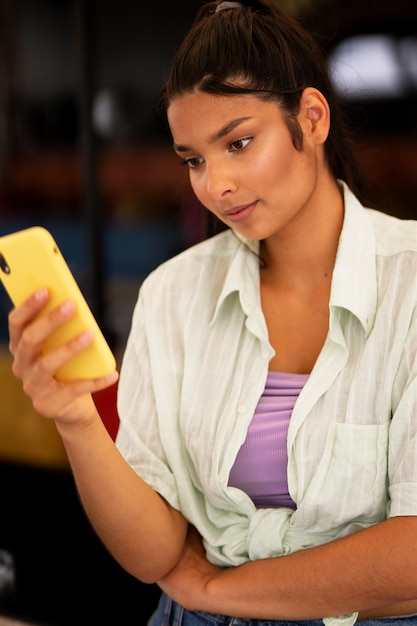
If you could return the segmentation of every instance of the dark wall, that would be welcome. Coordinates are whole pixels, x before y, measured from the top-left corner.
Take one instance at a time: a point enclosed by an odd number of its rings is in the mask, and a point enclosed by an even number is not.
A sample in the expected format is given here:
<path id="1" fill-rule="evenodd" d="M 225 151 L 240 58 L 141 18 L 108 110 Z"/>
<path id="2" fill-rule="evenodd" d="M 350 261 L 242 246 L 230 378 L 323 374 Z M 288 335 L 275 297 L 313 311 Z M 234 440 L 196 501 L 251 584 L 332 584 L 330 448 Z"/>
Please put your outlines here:
<path id="1" fill-rule="evenodd" d="M 160 591 L 156 586 L 142 584 L 124 571 L 105 550 L 90 526 L 80 505 L 72 477 L 68 472 L 18 465 L 2 462 L 0 466 L 1 499 L 0 504 L 0 549 L 10 551 L 15 558 L 16 576 L 16 595 L 6 608 L 8 614 L 31 622 L 53 626 L 86 626 L 92 624 L 116 624 L 144 626 L 156 606 Z"/>

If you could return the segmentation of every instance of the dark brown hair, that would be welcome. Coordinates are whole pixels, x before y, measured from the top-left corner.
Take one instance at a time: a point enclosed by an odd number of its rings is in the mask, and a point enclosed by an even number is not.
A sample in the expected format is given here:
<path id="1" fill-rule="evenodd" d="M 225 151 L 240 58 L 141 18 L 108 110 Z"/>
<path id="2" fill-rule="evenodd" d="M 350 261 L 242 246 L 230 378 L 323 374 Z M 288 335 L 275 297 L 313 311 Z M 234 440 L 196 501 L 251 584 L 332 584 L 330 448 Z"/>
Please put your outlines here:
<path id="1" fill-rule="evenodd" d="M 168 77 L 161 91 L 160 105 L 165 115 L 170 102 L 176 98 L 196 90 L 219 95 L 252 94 L 262 99 L 277 101 L 283 111 L 296 149 L 302 150 L 302 132 L 297 119 L 301 94 L 306 87 L 313 87 L 319 90 L 328 101 L 331 114 L 330 132 L 325 145 L 326 160 L 334 177 L 343 179 L 360 198 L 361 192 L 359 174 L 352 146 L 343 117 L 341 107 L 330 79 L 325 58 L 313 37 L 297 20 L 283 12 L 269 0 L 245 0 L 238 6 L 215 11 L 220 1 L 206 2 L 200 8 L 191 27 L 174 57 Z"/>

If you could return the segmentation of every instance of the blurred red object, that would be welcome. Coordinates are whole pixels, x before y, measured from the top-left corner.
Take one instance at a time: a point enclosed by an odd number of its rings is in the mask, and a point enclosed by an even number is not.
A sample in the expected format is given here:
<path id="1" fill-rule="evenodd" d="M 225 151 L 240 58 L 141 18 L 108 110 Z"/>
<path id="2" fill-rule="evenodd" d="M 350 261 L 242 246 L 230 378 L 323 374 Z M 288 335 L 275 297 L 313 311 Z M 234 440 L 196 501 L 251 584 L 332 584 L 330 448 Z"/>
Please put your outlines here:
<path id="1" fill-rule="evenodd" d="M 92 395 L 97 409 L 106 428 L 113 440 L 116 438 L 119 425 L 119 419 L 117 411 L 117 382 L 113 385 Z"/>

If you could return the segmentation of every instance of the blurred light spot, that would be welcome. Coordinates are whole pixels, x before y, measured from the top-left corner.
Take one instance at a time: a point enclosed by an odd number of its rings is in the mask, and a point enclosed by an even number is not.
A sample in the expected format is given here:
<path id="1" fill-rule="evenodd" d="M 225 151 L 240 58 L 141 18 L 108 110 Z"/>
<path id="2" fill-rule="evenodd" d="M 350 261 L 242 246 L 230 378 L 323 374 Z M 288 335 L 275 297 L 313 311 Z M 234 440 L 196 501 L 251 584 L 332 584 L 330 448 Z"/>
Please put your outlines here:
<path id="1" fill-rule="evenodd" d="M 329 57 L 329 66 L 333 83 L 339 94 L 348 99 L 403 98 L 410 90 L 417 89 L 417 39 L 409 37 L 398 39 L 392 36 L 382 34 L 378 35 L 361 35 L 350 37 L 336 46 Z"/>

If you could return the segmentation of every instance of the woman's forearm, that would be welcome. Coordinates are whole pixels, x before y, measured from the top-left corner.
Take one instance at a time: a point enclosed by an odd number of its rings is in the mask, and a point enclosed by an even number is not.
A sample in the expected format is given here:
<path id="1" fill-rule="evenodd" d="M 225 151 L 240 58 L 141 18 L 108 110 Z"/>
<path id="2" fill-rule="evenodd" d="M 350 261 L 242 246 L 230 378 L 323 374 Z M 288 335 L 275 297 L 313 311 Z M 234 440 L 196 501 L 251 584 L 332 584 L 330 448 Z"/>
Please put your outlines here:
<path id="1" fill-rule="evenodd" d="M 375 526 L 321 546 L 280 557 L 251 562 L 237 567 L 223 568 L 216 567 L 203 560 L 195 540 L 187 541 L 188 546 L 179 565 L 162 582 L 161 587 L 190 610 L 199 610 L 256 619 L 283 619 L 288 620 L 330 617 L 357 611 L 377 615 L 379 606 L 383 615 L 389 605 L 397 605 L 393 608 L 407 614 L 407 607 L 416 607 L 406 601 L 417 599 L 417 517 L 395 517 Z"/>
<path id="2" fill-rule="evenodd" d="M 144 582 L 154 582 L 174 566 L 180 555 L 185 538 L 187 524 L 181 514 L 170 506 L 129 467 L 114 444 L 98 415 L 96 419 L 90 421 L 84 432 L 80 432 L 79 427 L 72 425 L 57 425 L 68 456 L 81 502 L 92 525 L 106 547 L 118 562 L 130 573 Z"/>
<path id="3" fill-rule="evenodd" d="M 216 609 L 223 613 L 268 619 L 281 618 L 285 619 L 316 618 L 370 609 L 393 603 L 417 598 L 417 517 L 412 517 L 396 518 L 328 544 L 279 558 L 249 563 L 241 567 L 224 570 L 206 585 L 207 606 L 211 606 L 214 600 L 218 605 Z"/>

